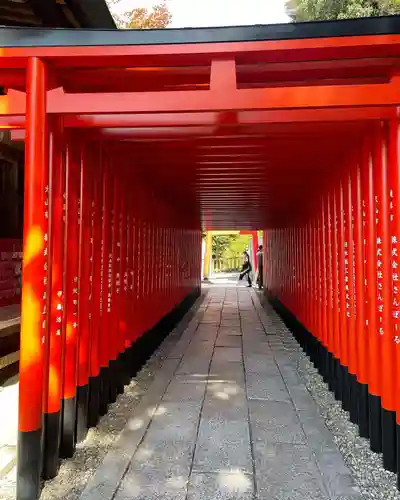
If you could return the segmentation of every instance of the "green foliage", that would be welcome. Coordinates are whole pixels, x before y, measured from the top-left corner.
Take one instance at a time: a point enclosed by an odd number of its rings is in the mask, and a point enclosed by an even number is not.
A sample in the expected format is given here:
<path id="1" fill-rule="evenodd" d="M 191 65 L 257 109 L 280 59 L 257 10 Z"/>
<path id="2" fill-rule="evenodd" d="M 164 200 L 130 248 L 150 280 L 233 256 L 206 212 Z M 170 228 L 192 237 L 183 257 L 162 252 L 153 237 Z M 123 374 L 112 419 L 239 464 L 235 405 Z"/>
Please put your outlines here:
<path id="1" fill-rule="evenodd" d="M 212 253 L 215 259 L 219 259 L 223 257 L 230 244 L 237 239 L 237 235 L 212 235 Z"/>
<path id="2" fill-rule="evenodd" d="M 229 258 L 233 258 L 240 257 L 243 252 L 249 247 L 250 241 L 250 237 L 247 235 L 213 235 L 212 242 L 212 253 L 215 259 Z"/>
<path id="3" fill-rule="evenodd" d="M 288 13 L 294 21 L 331 20 L 355 18 L 388 15 L 400 14 L 400 0 L 286 0 L 286 8 Z"/>
<path id="4" fill-rule="evenodd" d="M 232 241 L 226 251 L 226 257 L 241 257 L 242 253 L 247 249 L 250 247 L 250 236 L 246 235 L 240 235 L 233 241 Z"/>

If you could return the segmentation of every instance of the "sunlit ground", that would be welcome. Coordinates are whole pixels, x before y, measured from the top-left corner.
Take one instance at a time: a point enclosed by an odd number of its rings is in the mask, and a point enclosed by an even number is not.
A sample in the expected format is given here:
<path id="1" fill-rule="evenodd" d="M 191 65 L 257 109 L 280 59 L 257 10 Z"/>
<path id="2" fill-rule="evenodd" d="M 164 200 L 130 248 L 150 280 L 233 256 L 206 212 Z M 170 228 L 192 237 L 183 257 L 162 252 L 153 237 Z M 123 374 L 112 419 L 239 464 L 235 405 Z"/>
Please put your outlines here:
<path id="1" fill-rule="evenodd" d="M 209 280 L 203 281 L 202 286 L 207 287 L 207 286 L 218 287 L 235 287 L 237 286 L 244 287 L 248 284 L 243 281 L 241 283 L 239 280 L 239 273 L 215 273 L 210 276 Z"/>
<path id="2" fill-rule="evenodd" d="M 0 386 L 0 410 L 1 414 L 0 421 L 0 480 L 8 474 L 15 467 L 16 457 L 16 451 L 18 430 L 18 376 L 8 380 L 3 386 Z"/>

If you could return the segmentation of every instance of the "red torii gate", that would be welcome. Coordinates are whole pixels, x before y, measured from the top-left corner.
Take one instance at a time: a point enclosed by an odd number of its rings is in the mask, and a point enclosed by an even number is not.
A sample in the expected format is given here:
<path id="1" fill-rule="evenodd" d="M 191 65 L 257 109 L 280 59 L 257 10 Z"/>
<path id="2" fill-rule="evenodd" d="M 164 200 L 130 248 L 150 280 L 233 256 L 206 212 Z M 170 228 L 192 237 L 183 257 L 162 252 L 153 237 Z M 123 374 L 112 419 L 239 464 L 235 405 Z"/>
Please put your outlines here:
<path id="1" fill-rule="evenodd" d="M 393 177 L 388 189 L 386 151 L 390 150 L 391 175 L 397 172 L 400 30 L 398 17 L 345 22 L 227 29 L 102 32 L 0 29 L 0 77 L 9 94 L 0 98 L 0 127 L 14 129 L 14 137 L 26 142 L 24 256 L 21 335 L 18 500 L 35 500 L 40 492 L 40 478 L 57 474 L 59 456 L 71 456 L 77 443 L 116 397 L 154 343 L 165 335 L 172 322 L 200 293 L 201 225 L 207 229 L 267 229 L 266 238 L 268 292 L 294 313 L 310 333 L 299 337 L 346 407 L 356 400 L 351 415 L 377 451 L 383 449 L 386 468 L 396 469 L 396 351 L 392 335 L 391 297 L 394 290 L 389 272 L 397 227 L 389 231 L 389 220 L 400 222 L 397 177 Z M 368 281 L 368 312 L 365 307 L 364 274 Z M 375 286 L 378 261 L 385 271 Z M 375 347 L 367 352 L 365 318 L 368 318 L 368 342 Z M 385 257 L 377 260 L 377 250 Z"/>

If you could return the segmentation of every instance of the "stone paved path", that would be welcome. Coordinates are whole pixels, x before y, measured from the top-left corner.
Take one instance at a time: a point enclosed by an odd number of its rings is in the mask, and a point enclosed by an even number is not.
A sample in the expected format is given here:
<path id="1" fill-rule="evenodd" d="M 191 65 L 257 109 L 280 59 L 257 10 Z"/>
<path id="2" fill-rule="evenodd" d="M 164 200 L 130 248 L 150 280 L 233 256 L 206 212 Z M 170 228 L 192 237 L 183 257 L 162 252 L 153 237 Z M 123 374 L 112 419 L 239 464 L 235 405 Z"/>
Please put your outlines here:
<path id="1" fill-rule="evenodd" d="M 139 404 L 116 444 L 88 484 L 80 500 L 212 500 L 216 499 L 303 500 L 356 500 L 360 498 L 350 474 L 314 402 L 296 371 L 296 361 L 301 354 L 298 346 L 272 311 L 266 313 L 260 306 L 255 292 L 242 288 L 211 288 L 204 302 L 158 372 L 150 388 Z"/>

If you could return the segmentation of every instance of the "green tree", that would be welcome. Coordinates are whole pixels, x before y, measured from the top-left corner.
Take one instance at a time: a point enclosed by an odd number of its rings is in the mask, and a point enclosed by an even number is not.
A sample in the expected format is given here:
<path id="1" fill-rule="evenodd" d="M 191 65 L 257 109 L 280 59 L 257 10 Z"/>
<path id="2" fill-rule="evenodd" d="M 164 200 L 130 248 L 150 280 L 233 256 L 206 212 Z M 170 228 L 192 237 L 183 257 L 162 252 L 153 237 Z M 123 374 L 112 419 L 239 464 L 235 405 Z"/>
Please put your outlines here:
<path id="1" fill-rule="evenodd" d="M 286 0 L 286 8 L 288 13 L 294 21 L 331 20 L 355 18 L 399 14 L 400 12 L 400 0 Z"/>
<path id="2" fill-rule="evenodd" d="M 126 13 L 124 16 L 125 21 L 122 22 L 122 27 L 129 29 L 149 29 L 166 28 L 171 23 L 172 17 L 167 5 L 165 2 L 154 5 L 151 10 L 143 7 L 134 9 Z"/>
<path id="3" fill-rule="evenodd" d="M 223 258 L 224 254 L 231 244 L 231 243 L 237 239 L 237 235 L 213 235 L 212 240 L 212 253 L 214 258 L 217 259 Z"/>

